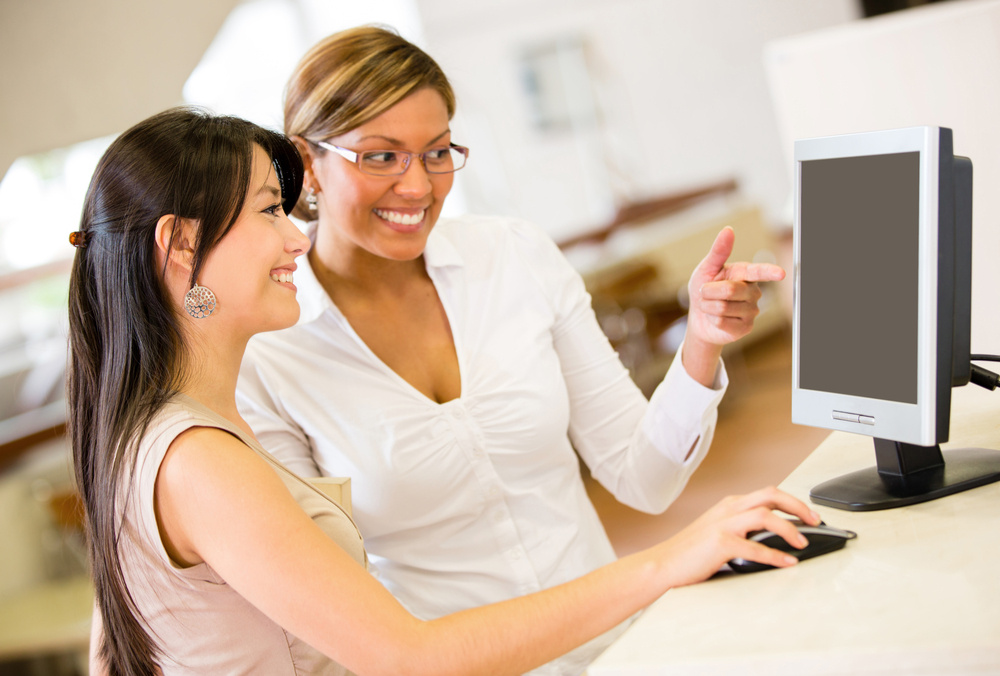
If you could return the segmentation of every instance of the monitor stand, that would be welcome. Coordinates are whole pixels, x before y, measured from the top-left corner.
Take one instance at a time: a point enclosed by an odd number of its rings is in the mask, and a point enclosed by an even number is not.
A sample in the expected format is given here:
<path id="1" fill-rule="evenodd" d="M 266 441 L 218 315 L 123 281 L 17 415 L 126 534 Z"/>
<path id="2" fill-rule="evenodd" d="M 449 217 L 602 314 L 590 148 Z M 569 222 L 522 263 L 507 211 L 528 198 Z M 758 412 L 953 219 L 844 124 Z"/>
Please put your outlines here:
<path id="1" fill-rule="evenodd" d="M 947 450 L 947 464 L 939 445 L 929 447 L 875 438 L 877 467 L 872 467 L 841 476 L 814 487 L 810 493 L 811 500 L 818 504 L 850 511 L 872 511 L 905 506 L 935 499 L 1000 480 L 1000 452 L 981 448 Z"/>

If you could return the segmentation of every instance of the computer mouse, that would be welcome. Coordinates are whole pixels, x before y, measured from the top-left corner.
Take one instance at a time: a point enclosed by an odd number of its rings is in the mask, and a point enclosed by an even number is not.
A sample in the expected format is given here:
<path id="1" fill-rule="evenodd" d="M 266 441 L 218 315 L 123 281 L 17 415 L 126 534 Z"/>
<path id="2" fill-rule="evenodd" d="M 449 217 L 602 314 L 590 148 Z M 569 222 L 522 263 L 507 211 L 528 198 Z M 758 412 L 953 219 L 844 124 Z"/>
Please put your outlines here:
<path id="1" fill-rule="evenodd" d="M 832 527 L 821 522 L 818 526 L 811 526 L 798 520 L 790 520 L 809 542 L 804 549 L 797 549 L 776 533 L 766 530 L 753 532 L 747 535 L 749 539 L 790 554 L 802 561 L 843 548 L 848 541 L 857 537 L 855 532 Z M 742 573 L 772 569 L 774 566 L 738 558 L 730 561 L 729 565 L 732 570 Z"/>

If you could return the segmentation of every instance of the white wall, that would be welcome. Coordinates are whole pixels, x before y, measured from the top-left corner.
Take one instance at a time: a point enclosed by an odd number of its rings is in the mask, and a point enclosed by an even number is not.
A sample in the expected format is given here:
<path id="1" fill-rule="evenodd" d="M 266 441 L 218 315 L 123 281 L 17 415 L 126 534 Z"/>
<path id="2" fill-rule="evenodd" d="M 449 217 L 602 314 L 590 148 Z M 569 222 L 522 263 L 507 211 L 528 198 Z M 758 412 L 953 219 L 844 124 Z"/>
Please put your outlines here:
<path id="1" fill-rule="evenodd" d="M 0 143 L 0 178 L 16 158 L 120 132 L 145 117 L 182 102 L 181 88 L 226 16 L 240 0 L 171 0 L 167 2 L 135 2 L 123 0 L 88 0 L 74 3 L 57 0 L 3 0 L 0 4 Z"/>
<path id="2" fill-rule="evenodd" d="M 422 44 L 419 18 L 412 0 L 366 0 L 360 3 L 349 0 L 244 0 L 227 18 L 184 86 L 184 98 L 221 113 L 238 115 L 262 125 L 277 129 L 283 128 L 283 98 L 285 85 L 295 66 L 308 49 L 320 40 L 334 32 L 365 23 L 390 23 L 415 43 Z M 262 28 L 266 29 L 266 48 L 262 48 Z"/>
<path id="3" fill-rule="evenodd" d="M 486 0 L 459 4 L 450 0 L 417 0 L 429 49 L 451 78 L 459 96 L 459 112 L 455 122 L 456 140 L 472 146 L 470 165 L 461 176 L 471 210 L 520 215 L 538 222 L 558 238 L 603 225 L 617 201 L 646 197 L 723 178 L 738 177 L 746 194 L 763 205 L 768 216 L 780 213 L 788 197 L 785 164 L 763 65 L 763 46 L 772 39 L 854 20 L 859 12 L 856 0 Z M 547 134 L 531 126 L 530 106 L 517 64 L 525 48 L 563 36 L 583 39 L 601 126 Z"/>
<path id="4" fill-rule="evenodd" d="M 955 153 L 971 157 L 974 169 L 972 350 L 978 352 L 1000 353 L 1000 314 L 997 309 L 1000 269 L 995 260 L 1000 249 L 1000 193 L 994 187 L 1000 183 L 1000 61 L 1000 0 L 958 0 L 900 12 L 775 42 L 767 50 L 767 62 L 782 133 L 783 154 L 791 158 L 794 139 L 910 126 L 933 125 L 953 128 Z"/>

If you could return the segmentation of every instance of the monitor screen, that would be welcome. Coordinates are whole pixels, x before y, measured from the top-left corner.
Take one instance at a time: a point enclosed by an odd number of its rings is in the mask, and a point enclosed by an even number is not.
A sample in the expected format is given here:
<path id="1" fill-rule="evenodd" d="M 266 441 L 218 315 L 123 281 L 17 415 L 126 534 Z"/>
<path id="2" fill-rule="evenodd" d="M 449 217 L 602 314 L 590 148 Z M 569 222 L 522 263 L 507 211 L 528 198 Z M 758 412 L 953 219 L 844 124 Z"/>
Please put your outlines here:
<path id="1" fill-rule="evenodd" d="M 801 221 L 807 225 L 801 231 L 800 321 L 801 341 L 799 380 L 801 388 L 913 404 L 918 404 L 918 259 L 920 153 L 910 152 L 805 161 L 801 164 Z"/>

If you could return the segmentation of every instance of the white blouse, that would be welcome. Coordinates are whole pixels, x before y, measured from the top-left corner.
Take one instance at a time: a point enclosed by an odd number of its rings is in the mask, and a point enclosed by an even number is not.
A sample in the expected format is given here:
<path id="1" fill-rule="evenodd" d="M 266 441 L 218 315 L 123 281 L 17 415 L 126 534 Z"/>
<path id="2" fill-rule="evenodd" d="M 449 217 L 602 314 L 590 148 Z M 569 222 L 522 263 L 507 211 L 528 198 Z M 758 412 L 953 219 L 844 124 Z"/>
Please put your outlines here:
<path id="1" fill-rule="evenodd" d="M 469 216 L 439 221 L 429 238 L 423 259 L 450 321 L 461 373 L 461 397 L 441 405 L 428 399 L 380 361 L 362 341 L 322 289 L 303 258 L 295 277 L 304 316 L 296 327 L 255 337 L 248 348 L 237 392 L 241 411 L 264 447 L 300 475 L 348 476 L 352 481 L 353 514 L 380 579 L 411 612 L 426 619 L 544 589 L 579 576 L 616 558 L 583 484 L 578 459 L 621 503 L 655 514 L 670 506 L 708 450 L 727 378 L 722 366 L 713 389 L 693 381 L 677 359 L 648 403 L 600 330 L 581 278 L 546 234 L 528 223 L 502 218 Z M 619 628 L 533 674 L 577 674 L 624 628 Z"/>

